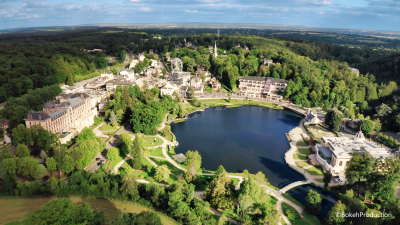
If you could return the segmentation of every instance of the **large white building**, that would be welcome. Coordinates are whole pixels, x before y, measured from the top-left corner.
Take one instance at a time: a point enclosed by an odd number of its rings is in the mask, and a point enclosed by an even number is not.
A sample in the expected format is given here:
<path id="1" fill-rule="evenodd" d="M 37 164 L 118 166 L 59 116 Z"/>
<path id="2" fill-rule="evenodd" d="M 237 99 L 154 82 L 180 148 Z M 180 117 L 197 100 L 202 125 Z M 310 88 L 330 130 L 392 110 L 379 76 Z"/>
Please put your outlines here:
<path id="1" fill-rule="evenodd" d="M 343 137 L 323 137 L 321 143 L 316 145 L 315 148 L 316 156 L 317 160 L 323 167 L 326 170 L 336 174 L 342 173 L 343 174 L 347 166 L 348 166 L 353 153 L 357 152 L 362 155 L 367 151 L 373 158 L 378 157 L 385 158 L 391 156 L 391 152 L 385 148 L 376 146 L 372 142 L 368 142 L 364 137 L 362 131 L 359 131 L 353 138 Z"/>
<path id="2" fill-rule="evenodd" d="M 84 127 L 88 127 L 94 123 L 94 118 L 97 114 L 97 108 L 92 109 L 91 104 L 91 99 L 89 95 L 82 93 L 78 93 L 71 96 L 67 99 L 62 98 L 62 99 L 53 102 L 49 101 L 43 106 L 43 110 L 39 112 L 30 111 L 25 119 L 26 127 L 29 128 L 35 125 L 39 125 L 48 130 L 54 133 L 66 132 L 74 128 L 80 132 Z"/>
<path id="3" fill-rule="evenodd" d="M 287 81 L 283 79 L 274 78 L 270 77 L 250 76 L 246 76 L 239 79 L 239 83 L 240 93 L 241 96 L 252 97 L 258 97 L 258 98 L 262 97 L 267 98 L 265 97 L 276 99 L 280 99 L 283 97 L 278 94 L 277 96 L 278 92 L 284 92 L 287 85 Z"/>

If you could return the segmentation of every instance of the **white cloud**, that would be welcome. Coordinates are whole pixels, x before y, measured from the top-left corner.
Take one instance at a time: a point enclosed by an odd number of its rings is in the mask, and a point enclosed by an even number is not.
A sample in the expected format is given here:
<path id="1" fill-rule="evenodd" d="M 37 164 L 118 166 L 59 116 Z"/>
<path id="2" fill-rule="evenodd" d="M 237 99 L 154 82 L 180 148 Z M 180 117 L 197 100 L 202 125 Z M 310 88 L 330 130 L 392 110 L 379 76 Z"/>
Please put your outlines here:
<path id="1" fill-rule="evenodd" d="M 149 12 L 151 12 L 153 10 L 149 7 L 140 7 L 140 11 Z"/>
<path id="2" fill-rule="evenodd" d="M 195 10 L 185 10 L 185 12 L 190 13 L 197 13 L 199 11 Z"/>

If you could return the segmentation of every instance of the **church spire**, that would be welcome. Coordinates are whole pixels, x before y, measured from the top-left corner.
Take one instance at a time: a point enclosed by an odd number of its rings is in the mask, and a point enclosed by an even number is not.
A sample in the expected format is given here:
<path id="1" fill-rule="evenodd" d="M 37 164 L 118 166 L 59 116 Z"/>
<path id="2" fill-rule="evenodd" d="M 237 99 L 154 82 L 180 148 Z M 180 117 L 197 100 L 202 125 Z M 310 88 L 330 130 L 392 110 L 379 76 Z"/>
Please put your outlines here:
<path id="1" fill-rule="evenodd" d="M 215 42 L 214 53 L 214 57 L 217 58 L 218 54 L 217 53 L 217 49 L 216 40 Z"/>

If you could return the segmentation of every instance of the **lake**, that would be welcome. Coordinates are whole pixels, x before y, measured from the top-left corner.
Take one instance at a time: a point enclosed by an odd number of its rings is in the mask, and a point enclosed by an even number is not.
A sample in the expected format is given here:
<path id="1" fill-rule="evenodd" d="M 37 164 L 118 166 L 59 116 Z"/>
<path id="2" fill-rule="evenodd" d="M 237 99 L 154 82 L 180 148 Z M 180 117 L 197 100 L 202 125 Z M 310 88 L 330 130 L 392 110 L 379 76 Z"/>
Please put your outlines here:
<path id="1" fill-rule="evenodd" d="M 202 112 L 197 112 L 190 114 L 185 122 L 171 124 L 171 130 L 176 136 L 179 145 L 175 149 L 175 153 L 185 153 L 189 150 L 198 150 L 202 158 L 202 168 L 209 170 L 217 170 L 219 165 L 223 165 L 227 172 L 241 172 L 246 169 L 251 173 L 256 173 L 261 170 L 266 176 L 271 184 L 279 188 L 281 188 L 293 182 L 305 180 L 303 176 L 286 165 L 284 154 L 290 147 L 285 134 L 298 125 L 302 117 L 292 112 L 284 110 L 278 110 L 256 106 L 242 106 L 232 108 L 218 107 L 209 108 Z M 323 209 L 319 216 L 320 219 L 324 218 L 327 213 L 337 199 L 329 195 L 325 195 L 319 188 L 315 188 L 308 185 L 304 185 L 292 189 L 287 192 L 299 201 L 303 202 L 308 190 L 311 188 L 321 193 L 323 198 Z"/>

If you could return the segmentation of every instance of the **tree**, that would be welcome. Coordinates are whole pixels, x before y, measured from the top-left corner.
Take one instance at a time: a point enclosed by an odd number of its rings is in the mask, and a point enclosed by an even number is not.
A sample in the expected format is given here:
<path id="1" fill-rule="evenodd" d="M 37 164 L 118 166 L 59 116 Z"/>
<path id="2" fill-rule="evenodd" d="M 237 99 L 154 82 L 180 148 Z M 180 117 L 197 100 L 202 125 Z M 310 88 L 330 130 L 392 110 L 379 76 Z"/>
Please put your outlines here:
<path id="1" fill-rule="evenodd" d="M 225 170 L 218 175 L 215 175 L 212 180 L 208 185 L 204 193 L 204 199 L 209 202 L 214 207 L 216 207 L 224 209 L 228 209 L 233 208 L 234 204 L 235 206 L 236 198 L 234 188 L 232 181 L 226 172 Z"/>
<path id="2" fill-rule="evenodd" d="M 330 225 L 339 225 L 343 224 L 346 220 L 346 217 L 342 216 L 346 211 L 346 206 L 339 201 L 334 204 L 334 205 L 328 213 L 328 214 L 325 220 L 326 220 L 326 223 Z"/>
<path id="3" fill-rule="evenodd" d="M 160 89 L 156 87 L 155 87 L 150 90 L 153 96 L 158 97 L 160 93 Z"/>
<path id="4" fill-rule="evenodd" d="M 35 171 L 32 176 L 33 176 L 34 179 L 38 180 L 42 179 L 47 172 L 47 170 L 44 165 L 40 164 Z"/>
<path id="5" fill-rule="evenodd" d="M 138 201 L 140 197 L 139 198 L 139 194 L 138 187 L 139 185 L 137 181 L 137 177 L 133 175 L 129 175 L 131 176 L 125 177 L 122 181 L 122 186 L 120 190 L 124 196 L 133 201 Z"/>
<path id="6" fill-rule="evenodd" d="M 381 130 L 382 125 L 379 118 L 378 118 L 374 120 L 374 129 L 378 132 L 382 131 Z"/>
<path id="7" fill-rule="evenodd" d="M 53 157 L 49 157 L 48 159 L 47 157 L 46 163 L 47 169 L 51 174 L 52 176 L 53 172 L 57 169 L 56 161 Z"/>
<path id="8" fill-rule="evenodd" d="M 132 160 L 132 167 L 138 170 L 140 170 L 142 167 L 142 162 L 141 160 L 143 156 L 144 149 L 143 144 L 144 146 L 142 138 L 140 136 L 136 135 L 135 139 L 133 142 L 133 147 L 131 152 Z"/>
<path id="9" fill-rule="evenodd" d="M 69 173 L 73 171 L 75 167 L 76 163 L 70 156 L 71 155 L 66 154 L 63 159 L 62 171 L 67 172 L 65 173 Z"/>
<path id="10" fill-rule="evenodd" d="M 29 220 L 30 224 L 88 224 L 99 225 L 105 223 L 105 217 L 103 211 L 93 210 L 88 202 L 86 203 L 74 205 L 73 203 L 66 198 L 59 198 L 61 199 L 52 200 L 46 204 L 42 209 L 37 211 L 33 214 Z"/>
<path id="11" fill-rule="evenodd" d="M 123 60 L 123 63 L 126 59 L 126 52 L 123 48 L 123 50 L 121 50 L 119 55 L 122 62 Z"/>
<path id="12" fill-rule="evenodd" d="M 361 129 L 362 132 L 366 134 L 370 134 L 374 129 L 374 125 L 373 121 L 369 120 L 363 120 L 359 121 L 358 125 L 358 129 Z"/>
<path id="13" fill-rule="evenodd" d="M 105 58 L 103 57 L 99 57 L 95 59 L 94 62 L 97 69 L 105 69 L 107 66 L 107 62 Z"/>
<path id="14" fill-rule="evenodd" d="M 372 165 L 372 160 L 370 154 L 367 152 L 363 153 L 363 155 L 360 155 L 356 150 L 352 155 L 348 166 L 347 167 L 345 172 L 347 181 L 350 183 L 348 184 L 353 184 L 356 180 L 359 182 L 363 179 L 364 179 L 368 176 L 370 169 Z M 359 186 L 358 193 L 359 196 L 361 186 Z"/>
<path id="15" fill-rule="evenodd" d="M 118 125 L 115 113 L 113 112 L 115 111 L 111 111 L 110 117 L 109 120 L 113 127 L 114 125 L 114 127 L 118 126 Z"/>
<path id="16" fill-rule="evenodd" d="M 4 138 L 4 131 L 3 127 L 0 127 L 0 138 Z"/>
<path id="17" fill-rule="evenodd" d="M 115 219 L 110 221 L 108 224 L 113 225 L 162 225 L 161 220 L 156 213 L 149 211 L 144 211 L 138 214 L 136 213 L 122 213 Z"/>
<path id="18" fill-rule="evenodd" d="M 374 115 L 377 117 L 378 117 L 382 118 L 387 116 L 392 113 L 392 109 L 388 106 L 386 104 L 382 103 L 378 108 L 377 106 L 377 114 Z"/>
<path id="19" fill-rule="evenodd" d="M 323 180 L 324 184 L 324 186 L 326 189 L 331 181 L 332 177 L 332 173 L 330 171 L 326 171 L 325 173 L 324 171 L 324 176 Z"/>
<path id="20" fill-rule="evenodd" d="M 116 147 L 111 147 L 107 152 L 107 158 L 111 161 L 116 160 L 119 156 L 119 149 L 115 148 Z"/>
<path id="21" fill-rule="evenodd" d="M 167 181 L 169 177 L 171 172 L 166 165 L 162 165 L 158 167 L 157 167 L 155 175 L 155 180 L 160 182 L 163 181 Z"/>
<path id="22" fill-rule="evenodd" d="M 77 144 L 78 143 L 83 141 L 92 140 L 97 140 L 97 136 L 94 134 L 93 130 L 87 127 L 83 129 L 78 135 L 76 139 Z"/>
<path id="23" fill-rule="evenodd" d="M 16 154 L 19 158 L 28 157 L 30 156 L 30 153 L 28 147 L 24 144 L 18 144 L 18 145 L 15 151 Z"/>
<path id="24" fill-rule="evenodd" d="M 167 72 L 166 68 L 163 68 L 162 71 L 162 72 L 164 76 Z"/>
<path id="25" fill-rule="evenodd" d="M 339 131 L 339 127 L 342 120 L 344 116 L 342 112 L 335 108 L 333 109 L 328 111 L 325 118 L 325 122 L 329 125 L 329 128 L 336 132 Z"/>
<path id="26" fill-rule="evenodd" d="M 14 128 L 12 133 L 13 141 L 14 144 L 21 144 L 30 145 L 31 141 L 30 138 L 30 134 L 29 134 L 27 129 L 23 124 L 19 124 L 16 128 Z"/>
<path id="27" fill-rule="evenodd" d="M 187 171 L 185 173 L 185 177 L 188 182 L 190 182 L 196 179 L 197 177 L 198 170 L 200 169 L 201 165 L 201 157 L 197 150 L 195 151 L 190 151 L 190 150 L 186 152 L 186 159 L 185 163 Z"/>
<path id="28" fill-rule="evenodd" d="M 321 204 L 322 200 L 321 196 L 315 191 L 314 191 L 310 189 L 306 197 L 305 198 L 305 210 L 311 214 L 316 215 L 318 215 L 322 208 Z"/>
<path id="29" fill-rule="evenodd" d="M 22 157 L 24 158 L 19 158 L 17 162 L 17 173 L 23 176 L 27 177 L 31 177 L 34 173 L 38 167 L 39 163 L 38 161 L 31 157 Z"/>
<path id="30" fill-rule="evenodd" d="M 50 193 L 56 195 L 59 193 L 60 189 L 57 179 L 54 177 L 52 177 L 47 181 L 46 186 L 46 190 Z M 64 182 L 63 180 L 62 182 Z"/>
<path id="31" fill-rule="evenodd" d="M 273 78 L 278 78 L 279 80 L 280 76 L 275 70 L 272 75 Z"/>

